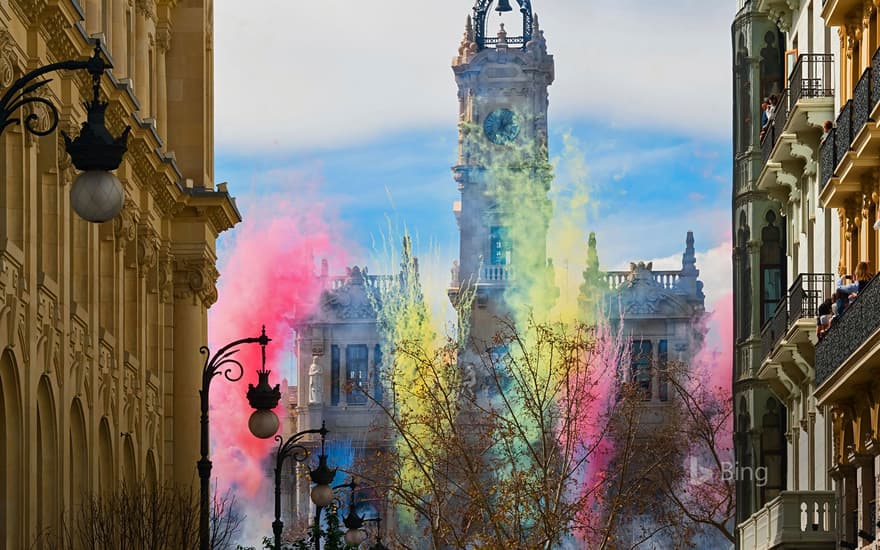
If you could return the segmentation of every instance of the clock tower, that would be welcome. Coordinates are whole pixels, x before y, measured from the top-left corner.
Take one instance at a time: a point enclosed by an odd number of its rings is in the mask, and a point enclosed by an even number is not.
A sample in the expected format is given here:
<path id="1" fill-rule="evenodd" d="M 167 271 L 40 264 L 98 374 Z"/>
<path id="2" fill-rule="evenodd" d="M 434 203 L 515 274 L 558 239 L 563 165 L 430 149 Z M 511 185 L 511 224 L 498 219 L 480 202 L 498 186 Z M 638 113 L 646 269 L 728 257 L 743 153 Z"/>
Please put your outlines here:
<path id="1" fill-rule="evenodd" d="M 452 66 L 458 88 L 459 112 L 458 163 L 451 169 L 462 198 L 453 205 L 460 234 L 460 255 L 453 272 L 449 294 L 454 303 L 467 289 L 475 293 L 470 333 L 477 342 L 490 342 L 497 328 L 494 318 L 511 316 L 519 292 L 529 293 L 528 288 L 548 279 L 546 236 L 551 207 L 547 195 L 551 178 L 547 150 L 548 86 L 554 81 L 554 63 L 529 0 L 500 0 L 493 10 L 493 0 L 476 0 L 472 15 L 468 16 L 464 36 Z"/>

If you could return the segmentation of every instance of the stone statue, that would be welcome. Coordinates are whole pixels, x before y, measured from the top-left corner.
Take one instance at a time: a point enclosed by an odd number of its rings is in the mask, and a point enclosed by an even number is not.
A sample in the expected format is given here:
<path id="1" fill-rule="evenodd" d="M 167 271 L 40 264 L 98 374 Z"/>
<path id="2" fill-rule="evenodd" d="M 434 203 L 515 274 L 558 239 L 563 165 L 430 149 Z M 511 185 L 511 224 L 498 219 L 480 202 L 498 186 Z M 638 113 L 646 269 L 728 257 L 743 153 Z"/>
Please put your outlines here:
<path id="1" fill-rule="evenodd" d="M 321 404 L 323 399 L 323 371 L 321 367 L 318 363 L 318 356 L 313 356 L 313 360 L 309 368 L 309 404 Z"/>

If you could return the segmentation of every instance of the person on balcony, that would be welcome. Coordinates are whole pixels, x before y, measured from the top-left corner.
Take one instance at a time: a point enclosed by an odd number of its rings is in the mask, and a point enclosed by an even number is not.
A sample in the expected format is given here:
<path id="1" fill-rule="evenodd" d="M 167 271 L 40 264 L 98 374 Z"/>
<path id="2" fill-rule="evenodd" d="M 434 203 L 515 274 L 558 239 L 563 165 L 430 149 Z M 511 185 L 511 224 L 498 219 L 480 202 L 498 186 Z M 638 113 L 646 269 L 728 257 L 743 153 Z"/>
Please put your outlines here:
<path id="1" fill-rule="evenodd" d="M 833 305 L 834 301 L 832 298 L 828 298 L 819 306 L 818 311 L 817 334 L 819 338 L 823 337 L 825 332 L 830 328 L 832 320 L 834 316 L 833 312 L 834 308 Z"/>
<path id="2" fill-rule="evenodd" d="M 769 107 L 769 98 L 765 98 L 761 103 L 761 126 L 762 130 L 765 129 L 769 121 L 769 115 L 768 111 Z"/>
<path id="3" fill-rule="evenodd" d="M 854 276 L 844 275 L 838 280 L 837 291 L 837 316 L 841 315 L 845 309 L 858 295 L 870 281 L 871 277 L 868 271 L 868 266 L 867 262 L 861 262 L 857 265 Z M 851 283 L 846 283 L 847 280 L 851 280 Z"/>

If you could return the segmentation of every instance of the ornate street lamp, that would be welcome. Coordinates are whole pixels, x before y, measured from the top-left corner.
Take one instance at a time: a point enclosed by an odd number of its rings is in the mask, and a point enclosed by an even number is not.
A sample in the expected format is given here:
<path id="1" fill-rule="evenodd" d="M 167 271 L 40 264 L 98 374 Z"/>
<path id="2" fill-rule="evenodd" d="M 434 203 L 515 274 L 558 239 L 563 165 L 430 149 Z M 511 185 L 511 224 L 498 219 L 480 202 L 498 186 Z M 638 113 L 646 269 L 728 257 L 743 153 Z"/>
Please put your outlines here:
<path id="1" fill-rule="evenodd" d="M 355 493 L 357 484 L 353 481 L 349 483 L 336 486 L 336 488 L 348 487 L 351 489 L 349 503 L 348 512 L 345 518 L 343 518 L 343 523 L 347 529 L 344 538 L 346 544 L 354 546 L 360 545 L 367 537 L 366 533 L 363 529 L 364 519 L 356 513 L 355 506 Z"/>
<path id="2" fill-rule="evenodd" d="M 259 395 L 256 401 L 252 400 L 250 404 L 261 407 L 250 417 L 249 426 L 254 435 L 261 438 L 271 437 L 277 431 L 278 419 L 271 410 L 276 406 L 280 397 L 280 387 L 271 388 L 268 384 L 268 372 L 265 368 L 266 354 L 266 345 L 272 340 L 266 336 L 264 325 L 260 336 L 236 340 L 222 347 L 212 357 L 207 346 L 200 347 L 199 352 L 206 356 L 202 379 L 202 388 L 199 392 L 201 409 L 201 424 L 200 443 L 201 457 L 197 463 L 200 480 L 200 507 L 199 532 L 200 550 L 210 550 L 210 510 L 209 506 L 210 494 L 210 478 L 212 463 L 209 458 L 209 396 L 210 384 L 214 377 L 221 375 L 231 382 L 237 382 L 243 377 L 244 369 L 241 363 L 233 356 L 239 351 L 238 346 L 245 344 L 257 344 L 261 346 L 262 359 L 261 368 L 258 372 L 260 382 L 255 389 L 251 384 L 248 393 L 249 400 L 253 392 Z"/>
<path id="3" fill-rule="evenodd" d="M 334 495 L 333 490 L 330 486 L 336 474 L 336 469 L 329 469 L 327 462 L 327 456 L 325 450 L 325 443 L 324 438 L 322 435 L 321 446 L 321 452 L 318 457 L 319 463 L 317 467 L 310 471 L 310 478 L 312 482 L 316 484 L 312 491 L 310 496 L 312 501 L 316 506 L 315 521 L 313 532 L 313 539 L 315 550 L 320 550 L 321 546 L 320 537 L 320 519 L 322 510 L 333 502 Z M 324 425 L 322 421 L 322 429 L 324 429 Z"/>
<path id="4" fill-rule="evenodd" d="M 382 543 L 382 539 L 381 526 L 382 518 L 377 516 L 376 518 L 370 518 L 362 520 L 365 522 L 376 522 L 377 524 L 376 536 L 377 540 L 375 544 L 369 547 L 368 550 L 390 550 Z"/>
<path id="5" fill-rule="evenodd" d="M 276 456 L 275 479 L 275 519 L 272 525 L 275 542 L 274 548 L 281 549 L 281 537 L 284 525 L 280 518 L 281 508 L 281 493 L 282 471 L 284 462 L 287 458 L 291 458 L 296 462 L 303 463 L 309 458 L 310 451 L 298 443 L 306 434 L 321 434 L 321 453 L 319 457 L 319 466 L 310 472 L 312 481 L 316 484 L 311 490 L 311 498 L 318 508 L 316 516 L 316 522 L 319 517 L 321 507 L 331 504 L 333 496 L 333 490 L 329 485 L 335 475 L 335 470 L 330 470 L 326 463 L 327 458 L 324 453 L 325 439 L 328 431 L 322 421 L 322 427 L 318 429 L 304 430 L 293 435 L 285 441 L 279 434 L 274 437 L 279 444 Z M 315 546 L 319 548 L 319 541 Z M 275 421 L 277 426 L 277 417 Z"/>
<path id="6" fill-rule="evenodd" d="M 29 95 L 49 83 L 52 79 L 36 80 L 47 73 L 59 70 L 86 70 L 91 74 L 93 95 L 91 101 L 86 102 L 87 116 L 79 135 L 74 140 L 62 132 L 73 165 L 82 172 L 75 180 L 70 191 L 71 206 L 78 215 L 90 222 L 99 223 L 113 219 L 121 210 L 124 203 L 124 191 L 118 179 L 111 171 L 118 168 L 127 147 L 126 143 L 130 129 L 128 125 L 119 137 L 114 138 L 105 127 L 104 118 L 108 103 L 100 101 L 99 94 L 101 76 L 113 66 L 101 57 L 100 42 L 96 41 L 93 56 L 86 61 L 67 61 L 51 64 L 32 71 L 18 79 L 0 99 L 0 133 L 12 124 L 22 125 L 26 131 L 37 136 L 47 136 L 55 130 L 59 122 L 58 108 L 45 97 Z M 34 126 L 39 117 L 34 113 L 29 114 L 22 120 L 14 116 L 17 111 L 28 104 L 41 104 L 49 110 L 49 128 L 41 129 Z"/>

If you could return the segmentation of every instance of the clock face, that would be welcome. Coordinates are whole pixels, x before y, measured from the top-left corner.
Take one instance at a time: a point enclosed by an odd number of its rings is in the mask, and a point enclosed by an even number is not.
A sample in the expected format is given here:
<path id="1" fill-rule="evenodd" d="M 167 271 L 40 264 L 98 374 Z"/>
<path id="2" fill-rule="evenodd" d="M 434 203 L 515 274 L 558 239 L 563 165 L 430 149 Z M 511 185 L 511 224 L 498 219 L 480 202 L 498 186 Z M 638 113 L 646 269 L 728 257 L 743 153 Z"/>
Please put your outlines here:
<path id="1" fill-rule="evenodd" d="M 520 130 L 519 122 L 515 113 L 508 109 L 502 108 L 491 112 L 486 118 L 484 122 L 484 131 L 488 139 L 496 144 L 505 144 L 514 140 L 517 136 Z"/>

